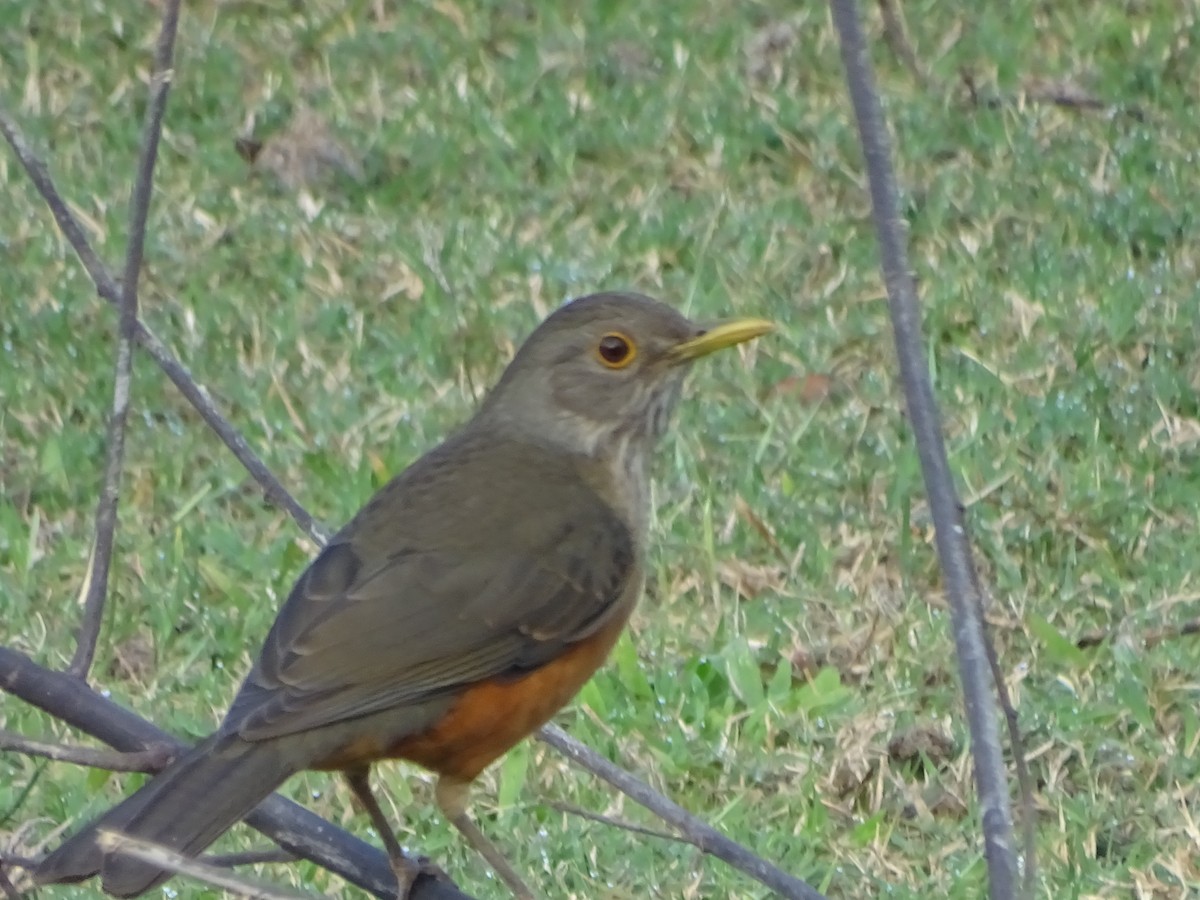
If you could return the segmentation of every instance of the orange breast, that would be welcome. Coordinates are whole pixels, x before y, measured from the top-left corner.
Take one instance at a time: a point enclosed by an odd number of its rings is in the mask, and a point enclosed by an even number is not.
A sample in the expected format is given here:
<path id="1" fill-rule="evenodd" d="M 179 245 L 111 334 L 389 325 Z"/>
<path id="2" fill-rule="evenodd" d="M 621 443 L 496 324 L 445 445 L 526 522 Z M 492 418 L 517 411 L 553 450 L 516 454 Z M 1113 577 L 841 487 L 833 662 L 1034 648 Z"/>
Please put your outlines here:
<path id="1" fill-rule="evenodd" d="M 628 618 L 627 614 L 618 615 L 599 632 L 569 647 L 563 655 L 526 675 L 513 679 L 483 681 L 467 687 L 445 716 L 432 728 L 401 741 L 382 755 L 413 761 L 439 774 L 466 781 L 472 780 L 488 765 L 546 722 L 573 697 L 605 660 Z"/>

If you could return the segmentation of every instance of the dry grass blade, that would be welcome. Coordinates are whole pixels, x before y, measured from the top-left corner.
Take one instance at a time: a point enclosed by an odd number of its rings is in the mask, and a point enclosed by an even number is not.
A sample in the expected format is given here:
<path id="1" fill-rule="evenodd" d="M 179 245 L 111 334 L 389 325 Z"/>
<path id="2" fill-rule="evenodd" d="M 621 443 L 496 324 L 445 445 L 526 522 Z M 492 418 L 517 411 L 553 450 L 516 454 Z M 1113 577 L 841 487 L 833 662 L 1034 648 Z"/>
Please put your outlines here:
<path id="1" fill-rule="evenodd" d="M 900 4 L 900 0 L 877 0 L 883 24 L 883 33 L 885 41 L 897 57 L 922 84 L 928 83 L 929 79 L 910 40 L 909 33 Z"/>

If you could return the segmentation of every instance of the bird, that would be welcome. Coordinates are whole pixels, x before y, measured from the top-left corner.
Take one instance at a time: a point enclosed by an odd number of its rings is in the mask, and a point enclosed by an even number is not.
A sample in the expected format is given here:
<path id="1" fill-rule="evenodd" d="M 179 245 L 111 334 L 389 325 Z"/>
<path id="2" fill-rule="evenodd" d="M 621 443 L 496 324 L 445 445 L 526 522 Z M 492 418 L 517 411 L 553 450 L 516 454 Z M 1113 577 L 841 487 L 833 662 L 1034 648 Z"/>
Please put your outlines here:
<path id="1" fill-rule="evenodd" d="M 469 787 L 482 771 L 565 706 L 604 662 L 628 621 L 642 592 L 650 514 L 649 462 L 670 425 L 687 371 L 702 356 L 767 334 L 773 324 L 753 317 L 700 325 L 664 303 L 639 294 L 606 292 L 580 297 L 557 308 L 531 333 L 468 422 L 385 484 L 313 558 L 281 606 L 256 660 L 215 732 L 45 857 L 33 872 L 36 884 L 77 882 L 99 875 L 107 894 L 133 898 L 163 883 L 172 873 L 157 865 L 101 847 L 102 829 L 148 840 L 190 857 L 199 854 L 295 773 L 305 770 L 341 772 L 385 845 L 403 899 L 423 869 L 403 851 L 369 784 L 370 766 L 390 758 L 411 761 L 437 775 L 436 805 L 519 898 L 533 897 L 531 889 L 468 814 Z"/>

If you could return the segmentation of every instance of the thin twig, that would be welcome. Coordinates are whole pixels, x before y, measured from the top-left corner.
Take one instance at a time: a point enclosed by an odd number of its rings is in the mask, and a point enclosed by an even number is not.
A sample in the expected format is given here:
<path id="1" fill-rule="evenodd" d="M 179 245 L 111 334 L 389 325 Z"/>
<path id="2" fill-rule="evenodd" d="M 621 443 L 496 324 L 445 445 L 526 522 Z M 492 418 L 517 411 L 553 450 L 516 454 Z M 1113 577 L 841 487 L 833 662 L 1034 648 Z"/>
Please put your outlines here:
<path id="1" fill-rule="evenodd" d="M 980 802 L 991 900 L 1011 900 L 1017 893 L 1017 866 L 1013 843 L 1009 788 L 1000 745 L 995 706 L 990 688 L 995 683 L 988 665 L 987 635 L 982 624 L 982 604 L 963 518 L 946 455 L 938 413 L 928 372 L 916 289 L 907 258 L 888 137 L 855 0 L 830 0 L 865 161 L 901 376 L 934 524 L 937 549 L 948 596 L 971 741 L 976 784 Z"/>
<path id="2" fill-rule="evenodd" d="M 1021 803 L 1021 825 L 1023 860 L 1023 878 L 1022 891 L 1026 900 L 1033 900 L 1036 890 L 1037 869 L 1036 848 L 1036 834 L 1037 812 L 1034 800 L 1034 787 L 1027 761 L 1024 737 L 1019 725 L 1019 718 L 1008 691 L 1005 680 L 986 619 L 980 619 L 984 639 L 984 646 L 1000 706 L 1004 716 L 1016 771 Z"/>
<path id="3" fill-rule="evenodd" d="M 1142 643 L 1148 650 L 1168 640 L 1200 634 L 1200 617 L 1180 622 L 1150 628 L 1140 635 Z M 1081 649 L 1089 649 L 1118 638 L 1122 630 L 1097 629 L 1082 634 L 1075 642 L 1075 646 Z M 1137 636 L 1135 632 L 1128 637 L 1132 638 Z"/>
<path id="4" fill-rule="evenodd" d="M 784 872 L 718 831 L 634 776 L 598 754 L 557 726 L 552 724 L 543 727 L 537 734 L 538 739 L 553 747 L 569 759 L 610 784 L 678 830 L 685 840 L 706 853 L 715 856 L 750 876 L 788 900 L 825 900 L 823 895 L 799 879 Z"/>
<path id="5" fill-rule="evenodd" d="M 218 409 L 204 388 L 198 385 L 189 372 L 170 352 L 165 345 L 143 323 L 138 322 L 138 341 L 233 454 L 262 489 L 267 498 L 290 515 L 302 531 L 321 546 L 328 540 L 329 534 L 282 484 L 250 446 L 245 438 Z"/>
<path id="6" fill-rule="evenodd" d="M 34 790 L 38 782 L 46 770 L 46 766 L 37 766 L 31 775 L 6 810 L 0 816 L 0 829 L 4 828 L 12 817 L 17 813 Z"/>
<path id="7" fill-rule="evenodd" d="M 592 811 L 563 801 L 552 800 L 547 803 L 552 809 L 621 830 L 633 833 L 677 843 L 681 843 L 693 846 L 699 846 L 683 835 L 652 829 Z"/>
<path id="8" fill-rule="evenodd" d="M 1148 649 L 1166 640 L 1186 636 L 1200 634 L 1200 619 L 1193 619 L 1182 623 L 1151 629 L 1145 637 L 1145 644 Z"/>
<path id="9" fill-rule="evenodd" d="M 317 896 L 307 892 L 276 886 L 259 879 L 234 873 L 225 868 L 185 856 L 164 846 L 115 831 L 104 829 L 98 833 L 97 842 L 104 852 L 130 856 L 176 874 L 181 874 L 252 900 L 320 900 Z"/>
<path id="10" fill-rule="evenodd" d="M 5 852 L 0 855 L 0 871 L 3 871 L 6 867 L 10 868 L 14 867 L 23 869 L 30 871 L 36 867 L 38 863 L 38 859 L 18 854 L 14 854 Z"/>
<path id="11" fill-rule="evenodd" d="M 49 174 L 46 164 L 32 151 L 25 136 L 5 109 L 0 108 L 0 130 L 32 182 L 42 196 L 64 235 L 75 251 L 101 297 L 114 304 L 120 303 L 120 291 L 116 283 L 90 245 L 82 227 L 57 190 Z"/>
<path id="12" fill-rule="evenodd" d="M 174 756 L 174 751 L 165 744 L 125 753 L 108 749 L 56 744 L 29 739 L 0 729 L 0 751 L 13 751 L 32 756 L 116 772 L 130 772 L 151 773 L 159 771 L 167 765 Z"/>
<path id="13" fill-rule="evenodd" d="M 171 81 L 173 53 L 178 22 L 179 0 L 167 0 L 157 46 L 137 171 L 130 203 L 130 224 L 119 308 L 120 312 L 116 345 L 113 400 L 107 427 L 105 472 L 96 512 L 95 534 L 86 581 L 87 589 L 76 649 L 68 671 L 85 681 L 95 656 L 107 593 L 117 519 L 130 395 L 132 348 L 138 316 L 137 286 L 140 276 L 154 169 L 162 127 L 162 120 Z"/>
<path id="14" fill-rule="evenodd" d="M 989 109 L 996 109 L 1010 105 L 1020 106 L 1041 104 L 1082 112 L 1102 112 L 1114 117 L 1121 116 L 1143 123 L 1149 116 L 1147 110 L 1137 105 L 1109 101 L 1089 94 L 1079 86 L 1066 82 L 1050 82 L 1035 80 L 1022 87 L 1013 95 L 1001 94 L 980 85 L 971 70 L 963 69 L 959 71 L 959 78 L 967 94 L 967 98 L 971 105 Z"/>

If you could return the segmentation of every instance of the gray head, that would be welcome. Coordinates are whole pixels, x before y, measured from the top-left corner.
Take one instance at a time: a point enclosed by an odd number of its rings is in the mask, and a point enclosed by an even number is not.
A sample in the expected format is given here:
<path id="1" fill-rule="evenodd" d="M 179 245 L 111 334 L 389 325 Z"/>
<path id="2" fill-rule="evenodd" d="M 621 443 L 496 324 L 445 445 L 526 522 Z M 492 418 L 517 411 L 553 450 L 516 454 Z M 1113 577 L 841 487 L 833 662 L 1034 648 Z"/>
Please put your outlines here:
<path id="1" fill-rule="evenodd" d="M 600 293 L 573 300 L 550 315 L 524 343 L 479 412 L 478 420 L 512 433 L 589 455 L 601 454 L 629 441 L 647 446 L 665 434 L 685 373 L 696 358 L 766 333 L 773 327 L 763 320 L 743 319 L 707 328 L 693 322 L 666 304 L 641 295 L 628 293 Z"/>

